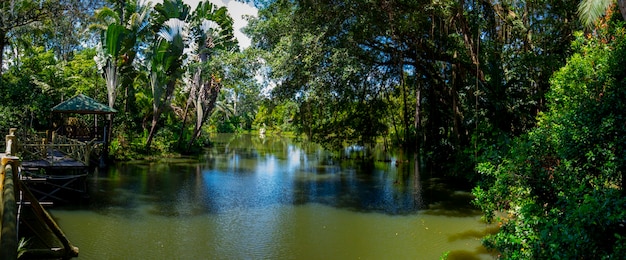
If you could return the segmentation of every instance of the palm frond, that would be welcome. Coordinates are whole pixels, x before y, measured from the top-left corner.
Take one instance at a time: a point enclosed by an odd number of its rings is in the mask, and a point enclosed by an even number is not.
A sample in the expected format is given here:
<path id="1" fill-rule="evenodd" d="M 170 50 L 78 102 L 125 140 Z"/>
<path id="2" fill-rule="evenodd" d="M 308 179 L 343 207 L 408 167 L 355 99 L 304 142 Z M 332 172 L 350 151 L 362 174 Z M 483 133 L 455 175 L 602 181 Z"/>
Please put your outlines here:
<path id="1" fill-rule="evenodd" d="M 121 19 L 120 18 L 117 12 L 112 9 L 108 7 L 102 7 L 102 8 L 96 11 L 95 13 L 95 17 L 99 20 L 103 21 L 107 24 L 114 23 L 119 23 Z"/>
<path id="2" fill-rule="evenodd" d="M 594 22 L 604 15 L 613 2 L 612 0 L 582 0 L 578 7 L 578 14 L 580 19 L 586 27 L 592 27 Z"/>
<path id="3" fill-rule="evenodd" d="M 149 25 L 148 19 L 150 15 L 150 13 L 152 9 L 152 4 L 151 2 L 145 3 L 142 2 L 144 1 L 139 1 L 137 6 L 137 10 L 131 16 L 129 20 L 129 27 L 135 31 L 139 31 L 145 28 Z"/>
<path id="4" fill-rule="evenodd" d="M 185 27 L 186 27 L 186 23 L 185 22 L 181 20 L 176 18 L 173 18 L 168 20 L 164 23 L 164 27 L 158 32 L 158 35 L 163 39 L 169 42 L 172 42 L 176 36 L 181 36 L 183 39 L 186 38 L 187 33 Z"/>
<path id="5" fill-rule="evenodd" d="M 204 19 L 206 20 L 203 20 L 201 25 L 200 27 L 203 32 L 208 35 L 211 35 L 213 31 L 217 30 L 221 27 L 214 21 Z"/>

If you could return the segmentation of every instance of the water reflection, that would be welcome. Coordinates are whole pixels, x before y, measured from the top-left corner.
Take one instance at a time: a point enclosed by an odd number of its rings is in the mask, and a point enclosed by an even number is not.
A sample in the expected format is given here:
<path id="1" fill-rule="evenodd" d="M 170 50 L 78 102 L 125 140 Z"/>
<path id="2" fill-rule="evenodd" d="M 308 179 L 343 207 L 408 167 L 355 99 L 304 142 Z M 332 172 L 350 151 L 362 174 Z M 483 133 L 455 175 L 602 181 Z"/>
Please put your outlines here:
<path id="1" fill-rule="evenodd" d="M 413 157 L 406 161 L 403 154 L 383 154 L 388 160 L 375 160 L 370 163 L 364 163 L 358 159 L 338 160 L 336 156 L 311 143 L 295 143 L 286 138 L 222 135 L 213 137 L 215 145 L 198 160 L 175 160 L 164 163 L 132 162 L 118 165 L 105 172 L 96 173 L 90 179 L 91 202 L 81 209 L 72 211 L 55 211 L 65 229 L 84 254 L 81 242 L 88 245 L 87 256 L 95 258 L 124 243 L 130 243 L 145 255 L 130 251 L 110 257 L 133 258 L 144 258 L 148 255 L 181 259 L 218 258 L 238 259 L 277 258 L 317 259 L 330 257 L 336 259 L 365 257 L 377 259 L 398 257 L 404 259 L 429 255 L 425 259 L 438 258 L 445 250 L 460 256 L 467 252 L 475 252 L 478 257 L 484 252 L 475 251 L 481 244 L 473 234 L 481 234 L 486 227 L 479 223 L 477 211 L 469 206 L 470 193 L 452 190 L 453 185 L 432 174 L 415 174 L 419 168 Z M 102 234 L 93 232 L 103 232 L 110 241 L 94 242 Z M 88 228 L 93 221 L 107 227 L 93 229 Z M 189 252 L 183 252 L 175 246 L 194 248 Z M 66 227 L 70 223 L 83 223 L 78 227 Z M 138 239 L 142 244 L 129 242 L 128 238 Z M 114 241 L 115 232 L 120 233 L 119 242 Z M 397 167 L 394 160 L 404 160 Z"/>
<path id="2" fill-rule="evenodd" d="M 289 143 L 286 139 L 257 138 L 247 135 L 236 137 L 230 135 L 216 138 L 216 145 L 205 154 L 198 163 L 185 160 L 165 163 L 150 163 L 138 162 L 122 164 L 105 172 L 97 174 L 91 181 L 93 205 L 103 210 L 119 210 L 128 211 L 145 203 L 153 203 L 157 206 L 151 213 L 167 216 L 182 216 L 224 212 L 237 208 L 260 208 L 278 204 L 297 205 L 316 203 L 359 212 L 376 212 L 394 215 L 413 214 L 422 209 L 431 209 L 442 214 L 475 214 L 475 210 L 468 203 L 471 198 L 467 192 L 455 192 L 440 178 L 415 174 L 419 169 L 414 158 L 398 165 L 387 161 L 375 161 L 367 164 L 358 159 L 348 160 L 337 160 L 333 155 L 312 144 Z"/>
<path id="3" fill-rule="evenodd" d="M 207 167 L 202 173 L 208 195 L 206 199 L 212 212 L 226 210 L 230 207 L 259 207 L 275 204 L 294 204 L 319 203 L 336 207 L 368 212 L 374 211 L 390 214 L 406 214 L 413 213 L 420 209 L 421 203 L 420 187 L 413 184 L 410 179 L 403 179 L 406 174 L 398 170 L 408 169 L 411 165 L 396 167 L 389 163 L 378 163 L 362 166 L 362 162 L 353 161 L 349 163 L 332 160 L 332 154 L 322 152 L 321 148 L 311 149 L 310 144 L 307 150 L 297 145 L 279 141 L 275 142 L 264 139 L 265 145 L 254 150 L 233 148 L 232 141 L 217 144 L 207 155 L 205 159 Z"/>

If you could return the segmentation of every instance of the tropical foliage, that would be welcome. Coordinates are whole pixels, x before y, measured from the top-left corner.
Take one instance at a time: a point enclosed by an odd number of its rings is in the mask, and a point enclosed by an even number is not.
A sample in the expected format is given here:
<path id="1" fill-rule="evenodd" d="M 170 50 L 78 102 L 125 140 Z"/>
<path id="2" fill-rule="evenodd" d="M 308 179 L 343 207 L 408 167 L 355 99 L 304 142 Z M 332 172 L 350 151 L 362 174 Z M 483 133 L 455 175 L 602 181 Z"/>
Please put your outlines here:
<path id="1" fill-rule="evenodd" d="M 154 152 L 189 151 L 203 143 L 198 141 L 217 104 L 222 89 L 239 95 L 223 95 L 222 103 L 236 103 L 235 115 L 248 122 L 237 126 L 237 131 L 250 128 L 254 119 L 255 103 L 259 94 L 259 85 L 254 81 L 257 59 L 254 55 L 240 52 L 233 30 L 233 20 L 225 7 L 218 7 L 208 2 L 201 2 L 193 8 L 179 0 L 163 1 L 155 5 L 145 1 L 113 1 L 109 3 L 94 1 L 64 1 L 60 2 L 13 0 L 0 3 L 2 13 L 0 25 L 1 47 L 4 59 L 0 59 L 4 73 L 1 79 L 3 128 L 18 126 L 46 129 L 58 118 L 50 118 L 50 109 L 56 104 L 79 93 L 84 93 L 106 103 L 120 112 L 112 118 L 114 127 L 109 129 L 108 135 L 113 137 L 114 156 L 125 157 Z M 57 37 L 65 25 L 74 28 L 64 37 Z M 250 102 L 239 104 L 242 98 Z M 156 138 L 159 144 L 152 145 Z"/>
<path id="2" fill-rule="evenodd" d="M 336 147 L 352 144 L 366 144 L 374 142 L 379 136 L 388 136 L 404 147 L 424 150 L 431 167 L 444 168 L 452 165 L 441 162 L 470 162 L 479 144 L 488 144 L 520 134 L 534 126 L 537 113 L 543 109 L 550 75 L 563 65 L 570 51 L 567 47 L 578 24 L 575 3 L 542 1 L 525 2 L 405 1 L 315 1 L 269 1 L 247 30 L 258 48 L 266 51 L 265 59 L 269 65 L 268 77 L 276 79 L 276 85 L 271 94 L 273 99 L 295 101 L 294 127 L 312 139 Z"/>
<path id="3" fill-rule="evenodd" d="M 203 0 L 193 7 L 181 0 L 146 1 L 10 0 L 0 2 L 0 131 L 17 126 L 41 130 L 50 128 L 58 118 L 50 117 L 50 107 L 80 92 L 105 102 L 120 112 L 110 119 L 111 155 L 121 159 L 168 153 L 191 153 L 210 143 L 206 134 L 211 131 L 230 132 L 253 130 L 281 133 L 294 131 L 334 149 L 356 144 L 366 147 L 382 139 L 422 154 L 426 170 L 448 172 L 481 183 L 474 191 L 477 206 L 484 211 L 486 220 L 500 222 L 501 231 L 485 240 L 487 246 L 510 258 L 613 258 L 624 254 L 625 124 L 625 65 L 624 1 L 588 0 L 477 1 L 353 0 L 333 1 L 275 0 L 253 1 L 260 10 L 244 30 L 252 40 L 252 46 L 242 51 L 235 37 L 234 21 L 228 9 Z"/>
<path id="4" fill-rule="evenodd" d="M 575 52 L 568 60 L 567 65 L 554 74 L 551 80 L 551 89 L 547 94 L 548 110 L 540 115 L 538 127 L 514 140 L 507 152 L 495 153 L 499 156 L 480 164 L 479 171 L 486 177 L 485 181 L 474 190 L 476 205 L 482 208 L 488 221 L 497 221 L 501 226 L 500 232 L 487 238 L 486 245 L 497 250 L 506 258 L 523 259 L 551 258 L 568 259 L 605 259 L 618 258 L 626 253 L 626 212 L 623 207 L 626 203 L 624 176 L 626 163 L 625 151 L 626 137 L 624 121 L 626 114 L 624 105 L 626 76 L 622 68 L 626 65 L 626 32 L 621 22 L 598 37 L 586 37 L 579 32 L 572 46 Z"/>

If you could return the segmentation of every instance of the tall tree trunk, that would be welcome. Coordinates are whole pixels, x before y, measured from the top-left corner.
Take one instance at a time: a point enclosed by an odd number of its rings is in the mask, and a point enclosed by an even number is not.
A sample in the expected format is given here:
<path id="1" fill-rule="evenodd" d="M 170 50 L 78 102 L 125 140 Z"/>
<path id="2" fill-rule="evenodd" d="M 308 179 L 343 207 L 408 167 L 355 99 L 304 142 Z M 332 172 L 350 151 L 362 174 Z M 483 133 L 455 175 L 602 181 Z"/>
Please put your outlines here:
<path id="1" fill-rule="evenodd" d="M 182 149 L 183 145 L 182 143 L 183 141 L 184 131 L 186 127 L 188 111 L 193 102 L 197 97 L 197 92 L 199 83 L 201 79 L 201 69 L 200 69 L 194 73 L 194 77 L 192 82 L 192 86 L 189 92 L 189 96 L 186 103 L 185 109 L 183 115 L 183 121 L 182 123 L 178 141 L 177 140 L 178 149 Z"/>
<path id="2" fill-rule="evenodd" d="M 626 0 L 618 0 L 618 6 L 621 14 L 625 22 L 626 20 Z"/>
<path id="3" fill-rule="evenodd" d="M 400 74 L 401 72 L 401 78 L 400 82 L 402 90 L 403 100 L 403 116 L 402 121 L 403 119 L 404 133 L 405 131 L 403 143 L 409 142 L 409 115 L 408 117 L 409 111 L 408 105 L 407 89 L 406 84 L 404 78 L 404 74 L 401 69 Z"/>
<path id="4" fill-rule="evenodd" d="M 150 131 L 146 142 L 145 149 L 148 150 L 149 150 L 154 135 L 156 131 L 158 119 L 160 115 L 160 112 L 158 112 L 158 109 L 154 111 L 153 114 Z"/>
<path id="5" fill-rule="evenodd" d="M 461 84 L 458 71 L 461 66 L 455 62 L 452 66 L 452 83 L 450 91 L 451 101 L 452 105 L 451 110 L 453 117 L 453 131 L 455 140 L 454 141 L 454 145 L 458 148 L 460 141 L 460 132 L 459 130 L 460 126 L 460 122 L 458 104 L 458 85 Z M 454 59 L 456 60 L 458 53 L 455 51 L 453 55 Z"/>
<path id="6" fill-rule="evenodd" d="M 419 83 L 416 88 L 416 101 L 415 108 L 414 121 L 414 125 L 416 132 L 417 137 L 416 138 L 417 140 L 416 145 L 416 149 L 420 149 L 420 135 L 422 131 L 421 126 L 421 86 Z"/>
<path id="7" fill-rule="evenodd" d="M 168 81 L 165 93 L 165 95 L 161 97 L 154 97 L 154 99 L 162 99 L 159 104 L 154 106 L 152 123 L 151 124 L 151 129 L 149 133 L 148 140 L 147 138 L 145 149 L 149 150 L 151 143 L 156 132 L 158 128 L 158 121 L 161 115 L 164 110 L 169 104 L 169 102 L 174 90 L 176 82 L 176 79 L 172 79 Z M 157 100 L 152 102 L 158 102 Z"/>
<path id="8" fill-rule="evenodd" d="M 197 109 L 198 113 L 195 126 L 193 135 L 192 135 L 187 147 L 187 151 L 189 151 L 196 140 L 201 134 L 201 130 L 207 118 L 208 118 L 215 107 L 217 98 L 220 90 L 221 90 L 221 83 L 217 82 L 216 77 L 211 77 L 210 81 L 205 83 L 201 88 L 198 95 Z"/>
<path id="9" fill-rule="evenodd" d="M 187 121 L 188 110 L 190 106 L 190 102 L 189 99 L 185 106 L 185 108 L 183 114 L 183 120 L 180 131 L 179 136 L 177 141 L 177 145 L 179 149 L 182 149 L 182 143 Z"/>
<path id="10" fill-rule="evenodd" d="M 392 111 L 388 109 L 389 117 L 391 118 L 393 127 L 395 134 L 397 142 L 398 141 L 400 141 L 400 138 L 397 127 L 397 123 L 395 119 L 395 115 L 394 115 L 393 111 Z M 389 94 L 385 94 L 385 96 L 387 100 L 388 103 L 391 104 L 391 99 L 389 98 Z"/>
<path id="11" fill-rule="evenodd" d="M 6 31 L 0 30 L 0 79 L 3 73 L 3 59 L 4 49 L 7 44 L 8 44 L 8 40 L 6 37 Z"/>

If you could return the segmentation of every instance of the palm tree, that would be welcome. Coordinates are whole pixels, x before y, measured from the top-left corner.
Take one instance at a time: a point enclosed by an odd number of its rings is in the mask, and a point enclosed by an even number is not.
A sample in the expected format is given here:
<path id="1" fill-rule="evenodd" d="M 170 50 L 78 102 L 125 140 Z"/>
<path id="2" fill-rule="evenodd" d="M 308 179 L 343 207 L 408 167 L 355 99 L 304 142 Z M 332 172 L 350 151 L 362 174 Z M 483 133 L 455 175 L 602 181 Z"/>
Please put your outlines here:
<path id="1" fill-rule="evenodd" d="M 613 0 L 584 0 L 578 5 L 578 10 L 579 16 L 584 25 L 588 27 L 591 27 L 595 21 L 605 14 L 607 10 L 614 2 Z M 618 6 L 623 19 L 626 20 L 626 0 L 617 0 Z"/>
<path id="2" fill-rule="evenodd" d="M 209 65 L 219 52 L 230 52 L 237 49 L 237 42 L 234 37 L 233 28 L 233 19 L 228 15 L 226 7 L 217 8 L 211 2 L 201 2 L 191 16 L 190 23 L 193 41 L 191 54 L 194 65 L 190 67 L 190 74 L 193 75 L 187 104 L 184 115 L 184 119 L 179 140 L 179 145 L 182 138 L 182 132 L 185 128 L 187 111 L 191 104 L 196 109 L 196 118 L 193 132 L 187 146 L 188 151 L 194 142 L 201 134 L 202 127 L 210 116 L 212 111 L 215 107 L 217 98 L 222 86 L 221 80 L 218 71 L 221 68 Z"/>
<path id="3" fill-rule="evenodd" d="M 185 22 L 177 18 L 171 18 L 164 23 L 160 31 L 158 32 L 156 41 L 150 62 L 150 79 L 153 98 L 153 113 L 151 126 L 146 145 L 147 150 L 150 146 L 153 138 L 158 127 L 158 121 L 165 108 L 169 106 L 177 81 L 182 75 L 183 71 L 183 54 L 185 49 L 187 38 L 187 31 Z"/>
<path id="4" fill-rule="evenodd" d="M 90 25 L 91 29 L 101 30 L 102 36 L 102 43 L 96 60 L 105 78 L 107 89 L 108 105 L 114 108 L 120 84 L 125 86 L 126 101 L 130 93 L 129 88 L 133 86 L 132 82 L 137 73 L 133 65 L 136 56 L 139 48 L 139 43 L 147 33 L 148 29 L 150 12 L 152 8 L 151 4 L 139 0 L 135 0 L 121 4 L 115 5 L 115 10 L 108 7 L 103 7 L 96 12 L 96 17 L 102 22 Z"/>
<path id="5" fill-rule="evenodd" d="M 181 79 L 186 67 L 190 79 L 186 81 L 188 85 L 189 93 L 183 115 L 183 124 L 179 138 L 179 146 L 180 146 L 189 110 L 195 108 L 195 127 L 187 148 L 189 148 L 201 134 L 201 129 L 215 106 L 215 102 L 222 85 L 218 72 L 219 68 L 213 65 L 212 61 L 220 51 L 235 51 L 238 47 L 233 31 L 233 19 L 228 15 L 226 7 L 218 8 L 207 1 L 199 3 L 198 7 L 190 14 L 190 8 L 180 0 L 166 0 L 161 4 L 156 4 L 155 8 L 154 26 L 159 29 L 151 58 L 151 82 L 153 98 L 153 112 L 151 128 L 145 147 L 149 148 L 158 127 L 158 121 L 165 108 L 169 107 L 177 82 Z"/>
<path id="6" fill-rule="evenodd" d="M 161 3 L 157 4 L 154 8 L 154 15 L 152 21 L 152 28 L 156 35 L 153 42 L 151 51 L 148 55 L 149 66 L 153 106 L 150 130 L 146 143 L 146 150 L 150 147 L 155 134 L 158 129 L 158 121 L 164 111 L 170 104 L 177 81 L 183 76 L 184 53 L 188 43 L 188 27 L 185 21 L 189 18 L 190 7 L 181 0 L 165 0 Z"/>

